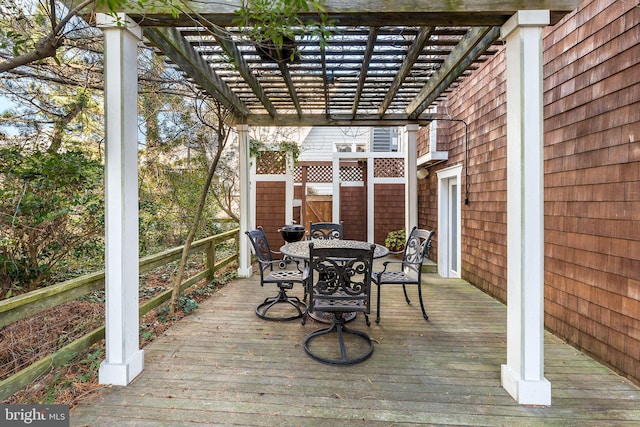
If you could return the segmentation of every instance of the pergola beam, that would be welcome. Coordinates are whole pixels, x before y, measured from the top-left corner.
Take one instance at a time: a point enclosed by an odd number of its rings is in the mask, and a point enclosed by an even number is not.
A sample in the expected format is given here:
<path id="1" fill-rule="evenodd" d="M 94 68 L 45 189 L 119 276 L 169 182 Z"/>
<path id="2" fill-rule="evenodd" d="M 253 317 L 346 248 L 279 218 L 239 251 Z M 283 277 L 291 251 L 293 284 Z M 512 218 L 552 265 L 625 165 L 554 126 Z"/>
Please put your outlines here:
<path id="1" fill-rule="evenodd" d="M 332 114 L 328 115 L 320 114 L 304 114 L 300 116 L 296 114 L 280 114 L 274 118 L 266 114 L 254 114 L 239 119 L 229 124 L 246 124 L 253 127 L 268 126 L 298 126 L 302 127 L 313 126 L 384 126 L 389 127 L 404 126 L 407 124 L 418 124 L 422 126 L 428 125 L 435 116 L 426 115 L 415 119 L 410 118 L 404 114 L 389 114 L 381 118 L 376 114 L 359 114 L 354 117 L 350 114 Z"/>
<path id="2" fill-rule="evenodd" d="M 238 48 L 237 44 L 231 40 L 230 34 L 225 33 L 216 26 L 212 26 L 206 30 L 211 32 L 224 51 L 232 60 L 237 67 L 239 73 L 249 86 L 271 116 L 275 116 L 277 113 L 276 109 L 255 76 L 251 71 L 244 57 Z"/>
<path id="3" fill-rule="evenodd" d="M 427 42 L 433 29 L 430 27 L 422 27 L 407 52 L 406 56 L 391 85 L 378 111 L 379 116 L 383 116 L 401 87 L 405 79 L 410 72 L 414 64 L 420 55 L 424 46 Z"/>
<path id="4" fill-rule="evenodd" d="M 324 0 L 323 6 L 335 25 L 363 26 L 391 26 L 395 25 L 414 26 L 440 26 L 444 25 L 475 26 L 491 26 L 502 25 L 518 10 L 549 10 L 552 25 L 559 21 L 562 17 L 576 8 L 581 3 L 577 0 L 529 0 L 525 1 L 473 0 L 459 0 L 455 2 L 444 0 L 417 1 L 413 0 Z M 136 20 L 148 22 L 155 26 L 193 26 L 193 16 L 197 16 L 214 24 L 224 26 L 236 26 L 237 12 L 242 6 L 242 0 L 205 0 L 191 1 L 187 0 L 183 9 L 189 13 L 172 14 L 171 3 L 165 6 L 160 4 L 155 5 L 153 13 L 148 10 L 140 11 L 134 1 L 132 7 L 118 11 L 125 13 Z M 317 13 L 300 14 L 302 21 L 318 20 Z M 82 0 L 74 0 L 75 6 Z"/>
<path id="5" fill-rule="evenodd" d="M 353 105 L 352 110 L 352 114 L 354 118 L 356 116 L 361 97 L 366 80 L 371 59 L 377 37 L 378 31 L 378 27 L 372 27 L 369 32 L 363 63 L 359 77 L 358 85 L 356 91 Z"/>
<path id="6" fill-rule="evenodd" d="M 330 113 L 330 109 L 329 84 L 329 78 L 327 70 L 326 55 L 326 50 L 324 46 L 320 46 L 321 56 L 322 72 L 322 76 L 324 83 L 324 95 L 325 111 L 325 115 L 328 117 Z"/>
<path id="7" fill-rule="evenodd" d="M 200 86 L 229 109 L 241 115 L 249 115 L 250 111 L 225 82 L 218 76 L 215 73 L 207 63 L 191 46 L 186 39 L 180 35 L 179 31 L 174 28 L 168 28 L 146 27 L 143 32 L 144 36 L 160 49 L 186 73 Z"/>
<path id="8" fill-rule="evenodd" d="M 413 101 L 407 106 L 406 110 L 408 117 L 417 117 L 455 81 L 468 67 L 471 63 L 487 49 L 500 35 L 500 27 L 486 28 L 488 27 L 477 27 L 469 30 L 462 41 L 453 49 L 451 53 L 446 59 L 442 66 L 423 88 Z"/>
<path id="9" fill-rule="evenodd" d="M 299 117 L 303 114 L 299 99 L 288 68 L 284 61 L 278 61 L 278 66 L 290 96 L 293 104 Z"/>

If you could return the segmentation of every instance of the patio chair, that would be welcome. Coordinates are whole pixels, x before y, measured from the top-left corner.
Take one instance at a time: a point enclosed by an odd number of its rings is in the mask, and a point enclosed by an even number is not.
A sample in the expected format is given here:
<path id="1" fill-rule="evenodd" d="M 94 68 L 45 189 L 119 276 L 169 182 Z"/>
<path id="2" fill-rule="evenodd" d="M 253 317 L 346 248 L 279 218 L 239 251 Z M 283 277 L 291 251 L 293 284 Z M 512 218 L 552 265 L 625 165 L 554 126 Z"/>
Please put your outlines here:
<path id="1" fill-rule="evenodd" d="M 406 285 L 417 285 L 421 309 L 424 319 L 428 321 L 428 316 L 425 310 L 422 294 L 421 277 L 423 260 L 428 257 L 431 246 L 431 241 L 435 231 L 424 230 L 414 227 L 411 232 L 407 240 L 403 253 L 402 261 L 387 261 L 383 262 L 384 269 L 380 272 L 374 272 L 372 276 L 372 280 L 377 286 L 376 324 L 380 322 L 380 311 L 381 289 L 382 285 L 402 285 L 406 302 L 410 304 L 406 289 Z"/>
<path id="2" fill-rule="evenodd" d="M 343 239 L 343 223 L 320 222 L 316 223 L 310 222 L 309 231 L 309 240 L 317 239 L 326 240 L 339 239 Z"/>
<path id="3" fill-rule="evenodd" d="M 302 273 L 296 261 L 281 259 L 274 259 L 273 255 L 279 255 L 279 252 L 271 250 L 263 229 L 260 225 L 257 229 L 245 232 L 250 240 L 259 265 L 260 277 L 260 285 L 269 284 L 276 284 L 279 289 L 278 295 L 274 297 L 269 297 L 256 307 L 256 314 L 260 317 L 266 320 L 283 321 L 301 318 L 306 310 L 306 304 L 297 297 L 288 295 L 287 291 L 292 289 L 295 283 L 304 283 Z M 280 304 L 288 304 L 295 308 L 295 313 L 289 316 L 282 314 L 280 310 L 277 315 L 269 315 L 268 311 Z"/>
<path id="4" fill-rule="evenodd" d="M 349 328 L 345 324 L 345 317 L 348 313 L 363 312 L 368 326 L 369 324 L 371 277 L 375 245 L 373 244 L 368 248 L 314 248 L 314 243 L 310 241 L 310 268 L 306 270 L 309 301 L 308 310 L 302 318 L 302 323 L 305 324 L 307 316 L 312 313 L 329 313 L 331 323 L 329 327 L 317 330 L 308 334 L 303 343 L 306 353 L 314 359 L 324 363 L 335 365 L 349 365 L 365 361 L 373 353 L 373 343 L 369 336 L 364 332 Z M 337 347 L 329 337 L 319 338 L 334 333 L 337 340 Z M 346 335 L 351 337 L 348 341 L 349 349 L 345 341 Z"/>

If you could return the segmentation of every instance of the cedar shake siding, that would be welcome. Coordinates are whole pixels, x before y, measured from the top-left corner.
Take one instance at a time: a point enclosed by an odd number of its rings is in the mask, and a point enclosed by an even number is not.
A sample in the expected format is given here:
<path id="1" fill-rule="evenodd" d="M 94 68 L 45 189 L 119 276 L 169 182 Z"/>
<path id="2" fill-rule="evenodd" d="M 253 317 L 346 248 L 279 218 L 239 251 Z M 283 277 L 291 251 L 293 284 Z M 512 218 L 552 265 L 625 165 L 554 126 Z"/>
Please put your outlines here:
<path id="1" fill-rule="evenodd" d="M 544 32 L 544 104 L 545 292 L 545 327 L 549 330 L 636 382 L 640 382 L 640 11 L 636 2 L 586 1 L 575 12 Z M 501 50 L 452 92 L 445 110 L 450 117 L 465 120 L 469 125 L 469 206 L 462 205 L 462 277 L 502 301 L 506 300 L 506 159 L 505 51 Z M 437 222 L 437 182 L 435 169 L 465 162 L 464 134 L 454 123 L 437 125 L 444 128 L 439 137 L 448 141 L 449 161 L 430 170 L 430 176 L 419 184 L 419 224 L 431 229 Z"/>
<path id="2" fill-rule="evenodd" d="M 264 230 L 272 250 L 277 251 L 285 243 L 278 231 L 285 224 L 286 188 L 286 183 L 282 182 L 256 181 L 256 226 L 262 226 Z"/>
<path id="3" fill-rule="evenodd" d="M 405 189 L 403 184 L 375 184 L 374 189 L 374 203 L 375 219 L 374 242 L 380 244 L 384 244 L 386 237 L 389 232 L 405 228 Z"/>
<path id="4" fill-rule="evenodd" d="M 348 240 L 354 240 L 367 241 L 367 210 L 366 191 L 364 187 L 356 186 L 344 186 L 340 188 L 340 219 L 343 224 L 344 238 Z"/>

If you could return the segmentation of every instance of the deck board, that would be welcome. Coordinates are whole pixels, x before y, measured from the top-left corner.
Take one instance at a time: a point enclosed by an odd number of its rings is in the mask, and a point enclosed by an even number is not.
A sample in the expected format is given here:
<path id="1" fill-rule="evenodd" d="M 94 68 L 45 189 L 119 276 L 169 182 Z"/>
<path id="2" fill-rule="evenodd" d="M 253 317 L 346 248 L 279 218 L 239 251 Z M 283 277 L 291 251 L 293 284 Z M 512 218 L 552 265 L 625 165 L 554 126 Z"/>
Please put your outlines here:
<path id="1" fill-rule="evenodd" d="M 519 406 L 500 385 L 500 367 L 506 359 L 506 307 L 462 280 L 441 278 L 435 274 L 427 274 L 424 290 L 429 322 L 422 319 L 415 288 L 409 288 L 412 305 L 406 305 L 400 288 L 384 287 L 381 322 L 367 327 L 361 314 L 349 325 L 367 331 L 375 341 L 375 349 L 371 359 L 354 366 L 333 367 L 316 362 L 306 355 L 301 344 L 307 333 L 322 326 L 311 320 L 304 326 L 299 321 L 269 322 L 256 317 L 253 308 L 267 296 L 275 294 L 273 287 L 261 288 L 256 278 L 233 281 L 201 305 L 194 314 L 182 320 L 145 348 L 145 370 L 129 387 L 107 387 L 84 399 L 71 412 L 71 426 L 185 426 L 208 425 L 231 426 L 406 426 L 431 425 L 506 426 L 636 426 L 640 425 L 640 389 L 549 333 L 545 334 L 545 377 L 552 383 L 552 406 Z"/>

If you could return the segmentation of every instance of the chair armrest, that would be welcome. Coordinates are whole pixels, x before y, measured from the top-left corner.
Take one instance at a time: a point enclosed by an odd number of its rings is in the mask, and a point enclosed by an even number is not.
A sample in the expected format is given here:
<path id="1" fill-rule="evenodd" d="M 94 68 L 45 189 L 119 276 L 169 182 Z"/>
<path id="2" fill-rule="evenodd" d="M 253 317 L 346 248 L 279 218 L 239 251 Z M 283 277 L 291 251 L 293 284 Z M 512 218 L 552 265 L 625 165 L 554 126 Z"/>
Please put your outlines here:
<path id="1" fill-rule="evenodd" d="M 388 267 L 394 265 L 399 265 L 401 269 L 404 264 L 405 264 L 404 261 L 397 260 L 399 261 L 384 261 L 383 264 L 383 270 L 379 272 L 374 272 L 375 275 L 380 274 L 386 272 Z"/>

